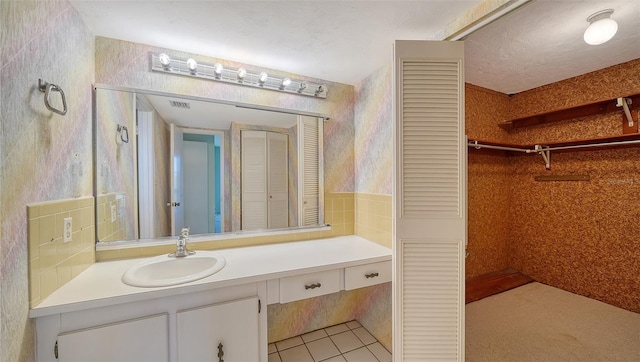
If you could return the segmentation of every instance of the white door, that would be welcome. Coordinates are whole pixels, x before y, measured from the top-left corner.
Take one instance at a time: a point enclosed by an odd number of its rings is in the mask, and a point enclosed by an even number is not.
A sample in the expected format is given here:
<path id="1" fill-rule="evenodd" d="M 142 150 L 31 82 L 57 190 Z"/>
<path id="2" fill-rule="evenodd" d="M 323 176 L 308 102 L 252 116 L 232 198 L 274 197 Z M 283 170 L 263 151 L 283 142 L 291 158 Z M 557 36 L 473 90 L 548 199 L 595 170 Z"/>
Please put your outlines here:
<path id="1" fill-rule="evenodd" d="M 267 228 L 267 200 L 266 169 L 267 165 L 266 146 L 266 133 L 259 131 L 241 131 L 241 197 L 242 201 L 241 214 L 242 230 L 248 230 L 263 229 Z"/>
<path id="2" fill-rule="evenodd" d="M 176 236 L 184 226 L 184 210 L 182 206 L 183 193 L 182 172 L 182 166 L 183 159 L 182 155 L 183 141 L 183 130 L 174 124 L 170 124 L 170 128 L 171 174 L 171 199 L 169 207 L 171 207 L 171 235 Z"/>
<path id="3" fill-rule="evenodd" d="M 464 42 L 395 41 L 394 53 L 394 216 L 393 262 L 394 266 L 393 296 L 394 300 L 394 360 L 399 361 L 464 361 L 464 252 L 466 239 L 466 146 L 464 131 L 464 79 L 463 74 Z"/>
<path id="4" fill-rule="evenodd" d="M 183 145 L 183 203 L 180 204 L 184 211 L 184 219 L 192 234 L 205 234 L 210 232 L 209 227 L 210 220 L 209 209 L 210 194 L 209 175 L 208 146 L 206 142 L 190 141 L 184 140 Z"/>
<path id="5" fill-rule="evenodd" d="M 279 133 L 259 131 L 241 131 L 241 178 L 242 230 L 254 230 L 272 228 L 283 228 L 288 226 L 288 136 Z"/>
<path id="6" fill-rule="evenodd" d="M 58 361 L 65 362 L 107 361 L 111 362 L 122 361 L 157 362 L 169 360 L 169 351 L 168 314 L 154 316 L 64 333 L 58 336 Z"/>
<path id="7" fill-rule="evenodd" d="M 177 326 L 177 341 L 178 361 L 215 361 L 236 362 L 260 361 L 259 314 L 259 302 L 257 296 L 245 299 L 176 312 Z"/>
<path id="8" fill-rule="evenodd" d="M 289 200 L 288 193 L 288 182 L 289 178 L 288 167 L 288 136 L 280 133 L 268 132 L 267 137 L 267 187 L 268 198 L 267 203 L 267 215 L 268 221 L 267 226 L 269 229 L 276 228 L 287 228 L 289 225 L 289 211 L 288 204 Z"/>
<path id="9" fill-rule="evenodd" d="M 140 225 L 139 232 L 139 238 L 146 239 L 156 237 L 155 232 L 155 215 L 154 211 L 156 207 L 154 194 L 155 186 L 153 177 L 154 173 L 153 160 L 154 150 L 153 127 L 153 112 L 142 111 L 138 110 L 137 113 L 137 137 L 138 141 L 137 144 L 138 176 L 139 220 Z"/>

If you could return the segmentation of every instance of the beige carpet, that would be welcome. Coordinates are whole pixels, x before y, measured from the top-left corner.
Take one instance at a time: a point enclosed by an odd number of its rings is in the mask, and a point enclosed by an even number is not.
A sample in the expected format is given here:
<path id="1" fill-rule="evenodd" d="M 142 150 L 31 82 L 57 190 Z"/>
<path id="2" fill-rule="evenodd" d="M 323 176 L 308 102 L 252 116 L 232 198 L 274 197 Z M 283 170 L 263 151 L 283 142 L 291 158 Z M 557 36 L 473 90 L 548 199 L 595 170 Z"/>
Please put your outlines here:
<path id="1" fill-rule="evenodd" d="M 480 361 L 506 361 L 513 362 L 528 361 L 543 362 L 566 361 L 625 361 L 640 362 L 640 314 L 635 313 L 539 283 L 534 282 L 466 305 L 466 360 L 475 362 Z"/>

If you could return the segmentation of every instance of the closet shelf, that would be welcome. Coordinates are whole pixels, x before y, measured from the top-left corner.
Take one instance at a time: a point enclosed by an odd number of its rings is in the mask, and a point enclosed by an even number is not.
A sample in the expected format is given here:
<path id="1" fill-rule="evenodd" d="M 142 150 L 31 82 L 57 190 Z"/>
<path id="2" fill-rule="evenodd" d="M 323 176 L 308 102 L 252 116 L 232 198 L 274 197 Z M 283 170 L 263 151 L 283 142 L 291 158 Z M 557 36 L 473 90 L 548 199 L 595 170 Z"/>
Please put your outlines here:
<path id="1" fill-rule="evenodd" d="M 551 151 L 558 152 L 568 152 L 583 151 L 587 149 L 605 149 L 635 147 L 640 147 L 640 133 L 630 134 L 568 141 L 521 145 L 487 141 L 469 138 L 468 141 L 468 147 L 472 150 L 488 149 L 491 150 L 506 151 L 510 153 L 520 152 L 530 154 L 537 154 L 541 155 L 545 163 L 546 169 L 550 169 L 550 155 Z"/>
<path id="2" fill-rule="evenodd" d="M 624 112 L 624 108 L 618 105 L 618 99 L 595 102 L 581 105 L 564 109 L 541 113 L 534 115 L 503 121 L 498 124 L 502 129 L 509 130 L 516 128 L 528 127 L 536 125 L 556 122 L 571 119 L 599 114 L 604 114 L 612 112 Z M 631 101 L 630 107 L 636 107 L 640 106 L 640 93 L 632 95 L 621 97 Z"/>

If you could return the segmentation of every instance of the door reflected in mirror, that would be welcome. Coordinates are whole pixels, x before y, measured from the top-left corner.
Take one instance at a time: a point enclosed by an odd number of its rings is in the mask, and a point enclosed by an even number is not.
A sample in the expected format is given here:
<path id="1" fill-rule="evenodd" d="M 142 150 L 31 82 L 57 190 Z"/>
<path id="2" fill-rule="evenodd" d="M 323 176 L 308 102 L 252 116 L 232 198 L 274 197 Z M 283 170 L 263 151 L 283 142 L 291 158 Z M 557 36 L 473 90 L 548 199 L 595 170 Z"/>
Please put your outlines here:
<path id="1" fill-rule="evenodd" d="M 322 225 L 323 221 L 322 202 L 323 196 L 322 144 L 323 118 L 311 116 L 243 107 L 206 100 L 187 98 L 183 96 L 96 87 L 94 133 L 95 140 L 96 220 L 98 241 L 151 239 L 174 236 L 184 227 L 189 227 L 191 235 L 270 230 Z M 129 142 L 124 142 L 120 134 L 124 127 L 131 136 Z"/>

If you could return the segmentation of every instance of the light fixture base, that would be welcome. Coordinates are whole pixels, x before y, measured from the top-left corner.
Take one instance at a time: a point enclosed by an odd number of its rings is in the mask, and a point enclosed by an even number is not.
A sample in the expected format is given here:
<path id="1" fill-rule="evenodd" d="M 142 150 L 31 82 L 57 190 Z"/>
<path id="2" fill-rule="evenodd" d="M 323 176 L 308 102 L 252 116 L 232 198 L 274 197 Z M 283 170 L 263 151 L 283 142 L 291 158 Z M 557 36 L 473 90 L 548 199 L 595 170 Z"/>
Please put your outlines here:
<path id="1" fill-rule="evenodd" d="M 283 77 L 281 78 L 269 76 L 264 72 L 253 72 L 243 68 L 236 68 L 224 67 L 219 63 L 213 64 L 199 63 L 192 59 L 184 59 L 176 57 L 170 57 L 163 53 L 151 53 L 151 70 L 153 71 L 216 81 L 226 83 L 261 88 L 293 94 L 325 99 L 327 96 L 327 85 Z"/>
<path id="2" fill-rule="evenodd" d="M 607 9 L 596 12 L 588 17 L 587 16 L 587 21 L 591 23 L 606 18 L 610 18 L 614 11 L 613 9 Z"/>

